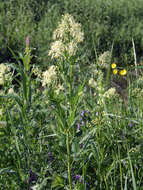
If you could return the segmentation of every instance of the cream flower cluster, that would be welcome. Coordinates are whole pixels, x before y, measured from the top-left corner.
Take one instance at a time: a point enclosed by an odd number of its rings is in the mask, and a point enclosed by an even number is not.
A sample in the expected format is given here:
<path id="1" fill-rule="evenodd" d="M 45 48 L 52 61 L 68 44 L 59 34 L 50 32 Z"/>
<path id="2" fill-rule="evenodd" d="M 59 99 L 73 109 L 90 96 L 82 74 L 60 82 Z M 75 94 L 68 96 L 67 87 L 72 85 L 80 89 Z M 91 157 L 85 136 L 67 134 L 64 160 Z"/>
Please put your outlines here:
<path id="1" fill-rule="evenodd" d="M 89 86 L 95 89 L 96 90 L 95 95 L 98 95 L 97 103 L 98 105 L 103 106 L 104 104 L 104 99 L 108 99 L 113 98 L 119 95 L 116 93 L 116 89 L 115 88 L 111 88 L 106 91 L 104 87 L 104 76 L 102 71 L 97 69 L 94 69 L 93 72 L 94 77 L 90 78 L 90 80 L 88 82 Z"/>
<path id="2" fill-rule="evenodd" d="M 51 44 L 51 48 L 48 55 L 51 56 L 52 59 L 57 58 L 63 57 L 65 52 L 66 47 L 61 40 L 58 40 L 56 41 Z"/>
<path id="3" fill-rule="evenodd" d="M 81 30 L 81 26 L 80 24 L 75 22 L 74 18 L 69 14 L 66 14 L 62 16 L 62 19 L 57 28 L 54 32 L 53 35 L 53 40 L 55 40 L 56 41 L 52 43 L 51 48 L 48 55 L 51 56 L 52 60 L 54 58 L 63 58 L 65 55 L 66 54 L 70 56 L 72 56 L 76 54 L 77 46 L 78 43 L 82 42 L 84 37 L 84 33 Z"/>
<path id="4" fill-rule="evenodd" d="M 89 82 L 88 82 L 90 87 L 95 88 L 97 87 L 97 85 L 96 81 L 92 78 L 90 78 Z"/>
<path id="5" fill-rule="evenodd" d="M 0 66 L 0 85 L 3 85 L 5 80 L 9 79 L 9 71 L 10 71 L 8 66 L 4 65 L 6 64 L 1 63 Z"/>
<path id="6" fill-rule="evenodd" d="M 55 92 L 58 96 L 60 92 L 60 91 L 64 91 L 64 89 L 63 85 L 61 85 L 59 84 L 55 90 Z"/>
<path id="7" fill-rule="evenodd" d="M 104 94 L 104 98 L 105 98 L 109 99 L 114 97 L 116 94 L 116 89 L 115 88 L 111 88 L 107 90 Z"/>
<path id="8" fill-rule="evenodd" d="M 48 70 L 44 71 L 42 75 L 43 79 L 42 77 L 42 86 L 44 87 L 48 85 L 49 86 L 51 86 L 49 85 L 55 81 L 57 77 L 56 66 L 52 65 L 53 66 L 50 66 Z"/>
<path id="9" fill-rule="evenodd" d="M 78 43 L 82 42 L 84 37 L 84 35 L 82 31 L 81 30 L 81 24 L 75 22 L 74 17 L 69 14 L 68 13 L 64 15 L 63 14 L 62 19 L 57 28 L 54 32 L 53 35 L 53 40 L 55 40 L 59 39 L 63 41 L 64 42 L 66 42 L 72 39 L 73 40 L 74 40 Z"/>
<path id="10" fill-rule="evenodd" d="M 33 67 L 32 71 L 34 75 L 38 77 L 38 78 L 42 78 L 42 72 L 40 68 L 38 67 Z"/>
<path id="11" fill-rule="evenodd" d="M 111 55 L 112 54 L 108 51 L 105 52 L 99 56 L 98 61 L 99 66 L 101 66 L 103 68 L 107 68 L 109 63 L 110 63 Z"/>

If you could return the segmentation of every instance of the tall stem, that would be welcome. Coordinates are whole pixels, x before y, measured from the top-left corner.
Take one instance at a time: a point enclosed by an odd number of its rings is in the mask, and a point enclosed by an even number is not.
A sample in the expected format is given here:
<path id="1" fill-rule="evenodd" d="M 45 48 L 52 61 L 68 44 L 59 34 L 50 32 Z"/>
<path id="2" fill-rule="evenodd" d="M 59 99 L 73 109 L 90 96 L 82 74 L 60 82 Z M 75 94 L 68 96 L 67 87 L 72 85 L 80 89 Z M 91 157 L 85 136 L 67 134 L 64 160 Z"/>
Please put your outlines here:
<path id="1" fill-rule="evenodd" d="M 70 68 L 70 97 L 72 93 L 72 67 L 73 67 L 71 63 Z"/>
<path id="2" fill-rule="evenodd" d="M 70 145 L 69 138 L 69 131 L 67 131 L 66 138 L 67 151 L 67 155 L 68 169 L 68 178 L 70 190 L 72 190 L 72 186 L 71 175 L 71 166 L 70 153 L 70 148 L 69 143 Z"/>

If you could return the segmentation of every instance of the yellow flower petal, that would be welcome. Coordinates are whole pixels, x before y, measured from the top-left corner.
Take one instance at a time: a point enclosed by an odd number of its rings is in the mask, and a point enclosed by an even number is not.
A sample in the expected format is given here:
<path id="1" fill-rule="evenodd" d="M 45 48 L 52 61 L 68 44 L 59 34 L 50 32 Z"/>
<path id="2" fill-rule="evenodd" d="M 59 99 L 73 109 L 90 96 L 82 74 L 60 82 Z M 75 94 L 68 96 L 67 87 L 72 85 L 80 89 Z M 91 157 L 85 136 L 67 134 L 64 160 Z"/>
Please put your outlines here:
<path id="1" fill-rule="evenodd" d="M 115 70 L 114 68 L 113 73 L 115 76 L 118 72 L 118 70 L 116 69 Z"/>
<path id="2" fill-rule="evenodd" d="M 111 68 L 114 69 L 116 68 L 116 64 L 114 63 L 112 63 Z"/>
<path id="3" fill-rule="evenodd" d="M 121 76 L 126 75 L 127 72 L 126 69 L 124 69 L 120 71 L 120 75 L 123 75 Z"/>

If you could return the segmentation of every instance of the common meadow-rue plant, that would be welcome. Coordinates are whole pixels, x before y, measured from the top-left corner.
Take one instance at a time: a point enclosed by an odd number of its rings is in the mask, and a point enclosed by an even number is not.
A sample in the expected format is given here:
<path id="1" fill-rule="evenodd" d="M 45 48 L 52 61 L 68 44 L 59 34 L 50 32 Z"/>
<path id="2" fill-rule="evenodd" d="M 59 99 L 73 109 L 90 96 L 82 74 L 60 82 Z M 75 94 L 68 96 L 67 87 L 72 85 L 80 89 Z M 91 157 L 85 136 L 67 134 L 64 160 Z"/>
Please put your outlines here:
<path id="1" fill-rule="evenodd" d="M 68 14 L 63 15 L 61 21 L 58 25 L 57 29 L 53 32 L 53 38 L 54 42 L 51 44 L 51 48 L 49 52 L 49 56 L 56 61 L 56 65 L 51 65 L 47 71 L 43 72 L 43 76 L 42 83 L 43 87 L 47 86 L 50 87 L 48 93 L 49 100 L 54 104 L 57 117 L 56 116 L 57 125 L 55 129 L 56 132 L 59 137 L 62 135 L 65 139 L 66 145 L 67 165 L 69 189 L 72 190 L 73 189 L 73 185 L 71 174 L 71 163 L 75 160 L 71 156 L 71 151 L 72 141 L 75 137 L 76 131 L 74 128 L 74 124 L 76 117 L 78 106 L 80 99 L 80 95 L 82 91 L 84 84 L 78 85 L 75 89 L 74 84 L 75 79 L 74 78 L 73 71 L 75 63 L 76 54 L 78 50 L 78 44 L 83 42 L 84 35 L 81 29 L 81 25 L 74 20 L 73 16 L 67 13 Z M 65 93 L 64 88 L 67 92 Z"/>
<path id="2" fill-rule="evenodd" d="M 110 77 L 110 81 L 108 85 L 106 84 L 108 72 L 110 68 L 114 69 L 116 68 L 116 64 L 114 62 L 111 66 L 111 53 L 108 51 L 100 55 L 96 63 L 92 64 L 89 68 L 90 73 L 89 78 L 88 85 L 90 88 L 92 96 L 92 99 L 94 99 L 94 104 L 96 108 L 91 111 L 96 113 L 98 111 L 104 117 L 106 121 L 106 114 L 108 110 L 109 101 L 110 102 L 121 102 L 121 99 L 118 93 L 117 92 L 115 87 L 112 87 L 111 74 L 113 74 L 109 72 L 110 74 L 109 79 Z"/>
<path id="3" fill-rule="evenodd" d="M 78 46 L 78 42 L 79 43 L 83 42 L 84 36 L 83 32 L 81 30 L 81 26 L 80 24 L 75 22 L 74 17 L 69 14 L 68 13 L 64 15 L 63 14 L 61 22 L 59 23 L 57 28 L 54 32 L 53 34 L 53 38 L 54 42 L 51 44 L 51 48 L 49 52 L 49 57 L 50 55 L 53 60 L 53 58 L 60 59 L 66 59 L 67 57 L 69 58 L 75 55 L 76 55 Z"/>
<path id="4" fill-rule="evenodd" d="M 103 106 L 104 102 L 103 104 L 103 95 L 105 91 L 105 87 L 104 78 L 103 78 L 104 76 L 102 71 L 100 70 L 102 69 L 94 69 L 96 70 L 92 71 L 93 75 L 93 78 L 89 79 L 89 82 L 88 83 L 90 87 L 94 88 L 94 96 L 96 96 L 97 105 L 98 104 L 101 106 Z"/>

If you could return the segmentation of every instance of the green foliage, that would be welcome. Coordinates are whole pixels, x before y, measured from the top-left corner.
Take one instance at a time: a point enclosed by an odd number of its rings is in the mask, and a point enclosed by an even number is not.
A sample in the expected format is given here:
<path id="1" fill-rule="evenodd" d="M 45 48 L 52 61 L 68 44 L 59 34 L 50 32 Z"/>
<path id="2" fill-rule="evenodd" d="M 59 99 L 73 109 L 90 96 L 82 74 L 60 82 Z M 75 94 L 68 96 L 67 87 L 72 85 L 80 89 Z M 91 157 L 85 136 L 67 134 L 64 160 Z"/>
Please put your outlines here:
<path id="1" fill-rule="evenodd" d="M 3 1 L 0 5 L 0 9 L 1 13 L 0 18 L 0 43 L 1 61 L 6 60 L 8 56 L 10 56 L 7 50 L 7 46 L 14 50 L 18 50 L 23 51 L 25 44 L 24 42 L 27 35 L 31 36 L 30 37 L 31 45 L 36 48 L 36 50 L 40 64 L 44 61 L 46 63 L 48 62 L 47 51 L 51 42 L 52 32 L 55 27 L 57 23 L 60 19 L 62 14 L 67 13 L 71 13 L 77 21 L 81 23 L 85 33 L 85 37 L 86 43 L 81 47 L 81 51 L 85 53 L 85 61 L 88 62 L 96 58 L 95 51 L 99 53 L 103 52 L 111 48 L 112 44 L 114 45 L 113 55 L 118 58 L 121 65 L 133 64 L 132 42 L 132 38 L 134 39 L 138 56 L 142 56 L 141 52 L 143 48 L 142 17 L 142 6 L 143 2 L 140 0 L 135 1 L 133 0 L 125 0 L 127 1 L 119 0 L 120 1 L 112 0 L 105 1 L 103 0 L 99 1 L 95 0 L 90 1 L 88 0 L 78 1 L 80 0 L 74 1 L 70 0 L 56 1 L 48 0 L 50 1 L 37 1 L 29 0 L 25 1 L 19 0 L 15 0 L 13 1 Z"/>
<path id="2" fill-rule="evenodd" d="M 119 70 L 123 68 L 120 64 L 126 64 L 131 62 L 133 58 L 132 43 L 132 37 L 137 45 L 136 50 L 141 49 L 141 30 L 142 24 L 136 21 L 141 19 L 141 0 L 133 1 L 119 1 L 111 0 L 107 1 L 85 0 L 70 1 L 51 0 L 47 1 L 29 0 L 25 1 L 19 0 L 13 0 L 9 1 L 2 1 L 0 5 L 1 12 L 0 19 L 0 44 L 1 61 L 12 57 L 12 61 L 4 63 L 8 71 L 5 71 L 1 66 L 0 76 L 4 81 L 0 86 L 0 189 L 15 190 L 24 189 L 45 190 L 49 189 L 54 190 L 59 189 L 82 190 L 93 189 L 104 190 L 117 189 L 124 190 L 131 189 L 129 190 L 143 189 L 143 167 L 142 169 L 143 155 L 142 151 L 143 145 L 143 121 L 142 123 L 143 109 L 142 105 L 143 97 L 143 80 L 142 65 L 133 67 L 128 66 L 126 75 L 113 75 L 111 65 L 112 60 L 119 59 L 117 65 Z M 84 42 L 77 47 L 77 54 L 69 54 L 68 48 L 64 51 L 62 55 L 52 60 L 48 55 L 50 42 L 53 42 L 52 34 L 61 18 L 61 14 L 69 12 L 74 16 L 75 20 L 80 22 L 85 35 Z M 110 55 L 109 59 L 103 59 L 103 56 L 98 56 L 103 50 L 111 50 L 111 52 L 104 52 L 106 56 Z M 24 40 L 30 35 L 30 44 Z M 39 63 L 45 67 L 35 67 Z M 123 90 L 123 83 L 128 83 Z M 137 72 L 136 78 L 134 78 L 135 69 Z M 121 79 L 121 85 L 116 83 L 116 81 L 120 82 Z M 32 47 L 36 47 L 36 52 Z M 15 30 L 18 26 L 19 31 Z M 132 27 L 134 23 L 136 27 Z M 127 95 L 125 99 L 125 91 Z"/>

